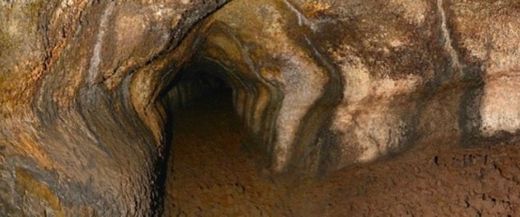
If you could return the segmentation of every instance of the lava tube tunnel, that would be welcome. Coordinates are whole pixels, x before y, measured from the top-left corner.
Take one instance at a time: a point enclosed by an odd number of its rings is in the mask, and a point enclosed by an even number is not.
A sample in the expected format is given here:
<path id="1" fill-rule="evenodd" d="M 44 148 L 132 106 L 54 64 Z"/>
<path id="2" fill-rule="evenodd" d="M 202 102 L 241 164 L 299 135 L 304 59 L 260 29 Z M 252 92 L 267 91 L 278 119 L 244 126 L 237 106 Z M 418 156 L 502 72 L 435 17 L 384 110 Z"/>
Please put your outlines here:
<path id="1" fill-rule="evenodd" d="M 515 0 L 128 0 L 93 1 L 89 0 L 0 0 L 0 217 L 141 217 L 242 216 L 291 217 L 382 216 L 520 216 L 520 32 L 520 2 Z"/>

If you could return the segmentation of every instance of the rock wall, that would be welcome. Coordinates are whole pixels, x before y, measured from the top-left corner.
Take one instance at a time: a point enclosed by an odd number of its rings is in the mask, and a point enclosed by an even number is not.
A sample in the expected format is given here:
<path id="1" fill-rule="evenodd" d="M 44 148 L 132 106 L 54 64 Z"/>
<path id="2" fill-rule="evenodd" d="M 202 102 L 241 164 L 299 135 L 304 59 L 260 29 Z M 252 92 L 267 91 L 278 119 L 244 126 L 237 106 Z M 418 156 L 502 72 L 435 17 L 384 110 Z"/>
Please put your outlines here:
<path id="1" fill-rule="evenodd" d="M 0 57 L 0 160 L 0 213 L 4 216 L 152 216 L 160 213 L 161 201 L 160 183 L 164 159 L 164 139 L 162 134 L 165 113 L 157 100 L 159 93 L 173 76 L 189 50 L 178 46 L 182 38 L 195 23 L 224 3 L 223 1 L 66 1 L 0 1 L 1 52 Z"/>
<path id="2" fill-rule="evenodd" d="M 443 138 L 460 140 L 461 144 L 472 144 L 488 140 L 505 139 L 518 134 L 518 116 L 520 110 L 516 104 L 516 92 L 519 63 L 518 58 L 519 39 L 515 30 L 518 26 L 518 3 L 511 1 L 492 2 L 484 1 L 325 1 L 267 1 L 232 1 L 207 20 L 206 44 L 201 50 L 203 56 L 219 63 L 233 73 L 236 93 L 235 99 L 237 110 L 250 130 L 253 139 L 247 144 L 255 144 L 267 153 L 269 165 L 275 172 L 288 171 L 309 173 L 324 172 L 359 163 L 368 162 L 403 151 L 422 140 Z"/>

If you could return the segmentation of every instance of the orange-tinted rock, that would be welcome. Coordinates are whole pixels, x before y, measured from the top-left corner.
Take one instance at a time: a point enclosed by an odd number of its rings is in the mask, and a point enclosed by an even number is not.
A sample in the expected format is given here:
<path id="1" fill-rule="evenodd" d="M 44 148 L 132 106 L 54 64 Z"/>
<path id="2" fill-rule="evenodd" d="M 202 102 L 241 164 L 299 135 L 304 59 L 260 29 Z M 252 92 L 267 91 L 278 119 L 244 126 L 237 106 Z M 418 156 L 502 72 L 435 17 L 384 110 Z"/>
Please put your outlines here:
<path id="1" fill-rule="evenodd" d="M 166 154 L 168 117 L 175 116 L 175 106 L 186 102 L 210 88 L 214 84 L 195 80 L 175 86 L 176 75 L 181 69 L 196 66 L 227 82 L 233 90 L 234 105 L 246 132 L 245 145 L 260 159 L 259 163 L 274 173 L 313 174 L 337 170 L 349 166 L 369 162 L 404 151 L 424 141 L 456 141 L 460 145 L 476 144 L 486 141 L 506 141 L 517 136 L 520 128 L 520 69 L 519 62 L 520 32 L 520 5 L 514 0 L 493 1 L 425 0 L 353 0 L 349 1 L 265 0 L 252 1 L 234 0 L 223 6 L 224 1 L 184 0 L 146 1 L 109 1 L 55 0 L 51 1 L 4 1 L 0 3 L 0 201 L 0 212 L 14 215 L 44 213 L 69 216 L 75 213 L 103 216 L 151 216 L 161 206 L 160 190 Z M 27 188 L 34 188 L 29 195 L 25 193 Z"/>

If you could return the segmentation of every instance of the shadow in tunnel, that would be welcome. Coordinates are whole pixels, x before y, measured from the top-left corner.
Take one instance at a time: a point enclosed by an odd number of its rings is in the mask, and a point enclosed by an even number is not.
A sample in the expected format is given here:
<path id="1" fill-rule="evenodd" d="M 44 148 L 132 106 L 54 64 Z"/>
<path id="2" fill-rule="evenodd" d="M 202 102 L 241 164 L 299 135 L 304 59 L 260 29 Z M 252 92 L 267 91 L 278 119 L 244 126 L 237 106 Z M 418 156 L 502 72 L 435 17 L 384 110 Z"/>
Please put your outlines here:
<path id="1" fill-rule="evenodd" d="M 222 77 L 224 69 L 215 64 L 200 64 L 194 63 L 184 69 L 176 76 L 167 93 L 163 95 L 164 102 L 169 111 L 169 122 L 167 126 L 169 146 L 168 151 L 169 156 L 163 179 L 164 205 L 163 216 L 235 216 L 247 214 L 247 216 L 260 216 L 273 212 L 281 193 L 273 182 L 260 176 L 254 162 L 242 147 L 242 135 L 244 134 L 242 124 L 233 106 L 233 91 L 225 77 Z"/>
<path id="2" fill-rule="evenodd" d="M 156 216 L 171 216 L 164 209 L 169 207 L 164 202 L 168 203 L 169 199 L 165 199 L 168 195 L 169 188 L 168 181 L 172 180 L 167 177 L 172 174 L 171 168 L 175 162 L 175 154 L 174 147 L 182 143 L 174 141 L 174 135 L 177 126 L 188 125 L 188 127 L 194 127 L 189 120 L 183 119 L 184 115 L 189 115 L 188 110 L 203 106 L 209 109 L 217 109 L 223 105 L 228 105 L 228 109 L 232 109 L 231 102 L 232 89 L 228 84 L 223 77 L 218 75 L 224 70 L 218 65 L 207 61 L 205 62 L 198 61 L 195 63 L 187 64 L 174 78 L 166 89 L 161 95 L 161 100 L 166 110 L 167 119 L 165 127 L 165 152 L 164 160 L 155 168 L 158 168 L 158 191 L 162 196 L 156 197 L 162 200 L 156 202 Z M 233 114 L 232 110 L 227 111 L 227 113 Z M 193 128 L 196 132 L 198 129 Z M 215 104 L 220 102 L 220 105 Z"/>

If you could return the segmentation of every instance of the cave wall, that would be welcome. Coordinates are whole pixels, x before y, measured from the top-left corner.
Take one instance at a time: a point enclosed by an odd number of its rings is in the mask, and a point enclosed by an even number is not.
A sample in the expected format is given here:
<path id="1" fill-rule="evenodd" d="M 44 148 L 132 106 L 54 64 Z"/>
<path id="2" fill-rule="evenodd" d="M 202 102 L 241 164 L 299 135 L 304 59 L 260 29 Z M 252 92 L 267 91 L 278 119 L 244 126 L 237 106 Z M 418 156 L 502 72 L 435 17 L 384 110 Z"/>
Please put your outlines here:
<path id="1" fill-rule="evenodd" d="M 168 109 L 164 107 L 163 95 L 175 97 L 169 86 L 179 70 L 188 64 L 217 64 L 226 70 L 219 72 L 233 87 L 235 108 L 248 132 L 244 145 L 260 159 L 259 163 L 274 173 L 316 174 L 388 157 L 428 140 L 455 141 L 455 145 L 472 145 L 487 141 L 507 140 L 518 135 L 520 127 L 519 56 L 520 4 L 514 0 L 499 1 L 427 0 L 352 0 L 348 1 L 262 0 L 257 1 L 235 0 L 224 5 L 224 1 L 185 0 L 155 1 L 7 1 L 3 0 L 0 6 L 0 214 L 36 216 L 41 215 L 68 216 L 79 213 L 89 216 L 150 216 L 160 210 L 160 175 L 165 156 L 164 128 Z M 172 89 L 182 93 L 184 87 Z"/>
<path id="2" fill-rule="evenodd" d="M 30 1 L 0 1 L 1 52 L 0 57 L 0 145 L 0 214 L 10 216 L 151 216 L 159 213 L 161 201 L 158 183 L 164 154 L 164 139 L 162 133 L 164 122 L 164 112 L 155 100 L 159 91 L 175 73 L 187 50 L 177 46 L 193 24 L 217 8 L 223 1 Z"/>
<path id="3" fill-rule="evenodd" d="M 232 1 L 206 20 L 207 27 L 205 43 L 201 49 L 203 56 L 228 68 L 236 86 L 235 101 L 238 113 L 249 130 L 251 137 L 245 145 L 259 146 L 260 153 L 266 153 L 268 165 L 275 172 L 315 173 L 335 170 L 351 165 L 369 162 L 399 153 L 423 141 L 433 140 L 456 141 L 461 145 L 472 145 L 488 141 L 507 140 L 518 134 L 518 117 L 520 110 L 516 105 L 517 97 L 518 57 L 519 39 L 514 29 L 520 25 L 518 3 L 513 1 L 383 1 Z"/>

